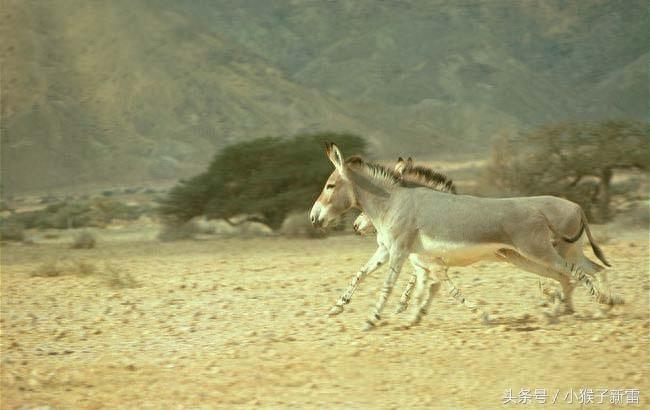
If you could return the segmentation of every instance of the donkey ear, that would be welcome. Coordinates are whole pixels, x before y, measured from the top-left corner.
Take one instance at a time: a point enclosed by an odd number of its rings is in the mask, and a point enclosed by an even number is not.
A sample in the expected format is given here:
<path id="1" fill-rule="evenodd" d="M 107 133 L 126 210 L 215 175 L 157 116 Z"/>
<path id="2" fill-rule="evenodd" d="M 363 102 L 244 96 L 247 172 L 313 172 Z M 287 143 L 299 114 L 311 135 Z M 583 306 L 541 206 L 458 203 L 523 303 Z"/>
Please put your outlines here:
<path id="1" fill-rule="evenodd" d="M 404 171 L 405 167 L 405 162 L 403 158 L 399 156 L 396 164 L 394 170 L 397 174 L 401 175 Z"/>
<path id="2" fill-rule="evenodd" d="M 405 168 L 408 169 L 414 168 L 413 167 L 413 159 L 410 157 L 408 157 L 407 161 L 406 159 L 406 164 Z"/>
<path id="3" fill-rule="evenodd" d="M 329 149 L 326 149 L 326 152 L 330 160 L 342 176 L 344 176 L 345 166 L 345 162 L 341 153 L 338 147 L 333 143 L 329 143 Z"/>

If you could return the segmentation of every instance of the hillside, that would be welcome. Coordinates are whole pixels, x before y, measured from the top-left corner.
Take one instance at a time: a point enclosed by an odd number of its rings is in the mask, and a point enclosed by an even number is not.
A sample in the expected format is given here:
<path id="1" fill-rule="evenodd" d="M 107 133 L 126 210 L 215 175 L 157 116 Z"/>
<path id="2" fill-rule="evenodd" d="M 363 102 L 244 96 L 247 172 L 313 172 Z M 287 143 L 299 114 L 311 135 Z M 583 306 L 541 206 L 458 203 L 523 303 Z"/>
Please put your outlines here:
<path id="1" fill-rule="evenodd" d="M 90 2 L 75 0 L 46 3 L 34 0 L 6 0 L 0 18 L 2 73 L 2 182 L 5 193 L 55 189 L 77 185 L 141 184 L 190 176 L 203 168 L 216 150 L 232 142 L 264 136 L 323 130 L 347 130 L 369 137 L 375 155 L 390 157 L 403 153 L 422 156 L 483 155 L 494 133 L 529 128 L 542 123 L 573 119 L 622 117 L 645 118 L 648 104 L 646 5 L 642 1 L 548 2 L 458 2 L 290 1 L 132 1 Z"/>

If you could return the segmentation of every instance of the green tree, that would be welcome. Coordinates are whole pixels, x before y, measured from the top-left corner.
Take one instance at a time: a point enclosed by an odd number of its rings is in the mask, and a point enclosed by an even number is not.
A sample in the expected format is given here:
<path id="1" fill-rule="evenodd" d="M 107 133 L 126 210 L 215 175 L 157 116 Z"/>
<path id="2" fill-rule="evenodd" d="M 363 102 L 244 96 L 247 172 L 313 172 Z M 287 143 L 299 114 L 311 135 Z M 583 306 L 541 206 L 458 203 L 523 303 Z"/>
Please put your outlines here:
<path id="1" fill-rule="evenodd" d="M 562 196 L 579 203 L 590 213 L 591 204 L 596 204 L 599 220 L 606 221 L 611 218 L 610 202 L 612 197 L 611 184 L 613 175 L 616 170 L 627 169 L 647 170 L 650 135 L 648 125 L 633 121 L 610 120 L 599 123 L 584 123 L 572 124 L 566 123 L 542 127 L 533 132 L 512 137 L 501 137 L 493 147 L 492 157 L 487 169 L 487 175 L 492 184 L 510 193 L 530 195 L 535 194 L 549 194 Z"/>
<path id="2" fill-rule="evenodd" d="M 307 209 L 313 202 L 326 178 L 332 171 L 332 167 L 323 153 L 323 142 L 334 141 L 347 153 L 365 154 L 366 144 L 362 138 L 351 134 L 322 133 L 289 138 L 268 137 L 231 145 L 216 154 L 206 171 L 175 186 L 161 202 L 160 213 L 171 222 L 184 222 L 202 214 L 212 219 L 221 218 L 227 221 L 238 215 L 254 216 L 274 229 L 279 228 L 288 212 Z"/>

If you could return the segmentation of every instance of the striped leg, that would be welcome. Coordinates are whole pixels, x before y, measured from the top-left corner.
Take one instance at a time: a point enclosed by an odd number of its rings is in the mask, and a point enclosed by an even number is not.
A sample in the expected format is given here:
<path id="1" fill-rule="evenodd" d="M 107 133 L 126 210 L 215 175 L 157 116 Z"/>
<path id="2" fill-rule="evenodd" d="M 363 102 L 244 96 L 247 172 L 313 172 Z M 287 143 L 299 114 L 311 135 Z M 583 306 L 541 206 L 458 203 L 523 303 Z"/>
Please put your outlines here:
<path id="1" fill-rule="evenodd" d="M 406 255 L 402 252 L 391 251 L 389 273 L 382 287 L 379 298 L 372 313 L 371 317 L 367 320 L 363 330 L 370 330 L 375 327 L 377 323 L 381 320 L 381 314 L 388 298 L 390 295 L 406 258 Z"/>
<path id="2" fill-rule="evenodd" d="M 433 298 L 440 288 L 441 284 L 440 282 L 436 282 L 434 283 L 430 283 L 429 290 L 429 294 L 428 298 L 424 303 L 422 307 L 422 312 L 425 316 L 427 314 L 432 300 Z"/>
<path id="3" fill-rule="evenodd" d="M 411 293 L 416 284 L 417 274 L 412 274 L 405 288 L 398 304 L 397 308 L 395 312 L 397 314 L 401 313 L 407 309 L 411 294 Z"/>
<path id="4" fill-rule="evenodd" d="M 440 281 L 444 283 L 449 295 L 458 303 L 463 306 L 469 309 L 474 313 L 479 315 L 482 321 L 487 324 L 489 321 L 489 317 L 488 313 L 477 307 L 477 305 L 467 299 L 462 293 L 455 285 L 451 279 L 447 276 L 448 267 L 443 265 L 436 273 Z"/>
<path id="5" fill-rule="evenodd" d="M 416 294 L 416 306 L 412 317 L 408 325 L 410 327 L 419 323 L 421 319 L 427 312 L 433 297 L 438 291 L 440 287 L 440 282 L 431 283 L 428 273 L 429 271 L 425 269 L 421 269 L 421 274 L 417 275 L 418 283 Z"/>
<path id="6" fill-rule="evenodd" d="M 613 306 L 611 305 L 623 304 L 624 302 L 623 298 L 617 295 L 613 295 L 609 292 L 606 293 L 599 290 L 594 284 L 592 280 L 585 272 L 584 267 L 580 264 L 574 264 L 560 258 L 556 264 L 556 269 L 566 272 L 570 272 L 571 276 L 579 283 L 583 285 L 591 296 L 595 298 L 598 303 Z"/>
<path id="7" fill-rule="evenodd" d="M 545 306 L 549 303 L 554 303 L 559 300 L 563 299 L 562 295 L 559 289 L 552 287 L 554 286 L 546 287 L 551 283 L 547 280 L 547 284 L 543 284 L 541 277 L 538 280 L 538 287 L 542 300 L 539 305 Z"/>
<path id="8" fill-rule="evenodd" d="M 331 316 L 337 315 L 343 311 L 343 307 L 350 302 L 351 298 L 359 285 L 367 275 L 373 272 L 381 266 L 388 258 L 388 252 L 383 246 L 379 246 L 373 255 L 369 260 L 355 275 L 348 286 L 345 291 L 328 313 Z"/>
<path id="9" fill-rule="evenodd" d="M 619 296 L 614 296 L 608 293 L 602 292 L 595 286 L 591 278 L 587 275 L 586 271 L 592 274 L 591 267 L 581 263 L 571 263 L 561 256 L 557 252 L 548 241 L 543 240 L 531 241 L 518 238 L 513 238 L 513 242 L 517 249 L 515 253 L 528 259 L 536 265 L 542 264 L 544 270 L 536 273 L 551 277 L 551 271 L 561 275 L 564 279 L 561 280 L 566 304 L 570 306 L 570 292 L 566 292 L 567 288 L 564 284 L 565 279 L 569 281 L 572 278 L 585 287 L 590 295 L 594 297 L 598 303 L 609 305 L 622 304 L 624 300 Z M 573 291 L 573 286 L 569 285 L 569 290 Z M 503 248 L 499 252 L 508 250 Z M 539 239 L 545 239 L 541 235 Z M 544 234 L 546 233 L 540 230 Z"/>
<path id="10" fill-rule="evenodd" d="M 557 272 L 546 267 L 523 256 L 514 250 L 506 249 L 502 249 L 496 254 L 505 261 L 510 263 L 522 269 L 554 280 L 560 283 L 562 290 L 562 296 L 554 298 L 556 302 L 562 302 L 555 305 L 555 310 L 546 314 L 553 316 L 564 314 L 572 314 L 574 311 L 572 300 L 572 295 L 574 288 L 568 276 Z"/>

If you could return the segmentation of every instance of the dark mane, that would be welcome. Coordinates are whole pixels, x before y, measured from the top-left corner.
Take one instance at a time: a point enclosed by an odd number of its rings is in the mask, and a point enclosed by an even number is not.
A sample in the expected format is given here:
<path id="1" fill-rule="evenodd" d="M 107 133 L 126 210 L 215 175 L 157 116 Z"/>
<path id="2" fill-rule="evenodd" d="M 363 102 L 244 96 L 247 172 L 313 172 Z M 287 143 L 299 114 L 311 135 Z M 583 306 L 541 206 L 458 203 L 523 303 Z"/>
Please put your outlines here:
<path id="1" fill-rule="evenodd" d="M 395 185 L 403 185 L 402 181 L 399 175 L 394 171 L 382 165 L 376 163 L 368 162 L 364 161 L 360 156 L 354 155 L 346 159 L 346 164 L 353 167 L 365 168 L 366 171 L 373 177 L 381 179 Z"/>
<path id="2" fill-rule="evenodd" d="M 409 188 L 418 187 L 424 187 L 442 192 L 448 192 L 456 195 L 456 189 L 453 181 L 443 174 L 423 166 L 415 166 L 407 168 L 403 174 L 399 174 L 395 171 L 380 164 L 365 161 L 359 156 L 355 155 L 347 158 L 345 162 L 348 166 L 365 171 L 370 176 L 396 186 L 400 186 Z"/>
<path id="3" fill-rule="evenodd" d="M 421 166 L 414 166 L 405 171 L 402 177 L 405 181 L 413 184 L 417 184 L 440 191 L 456 194 L 456 188 L 452 180 L 445 175 L 427 167 Z"/>

